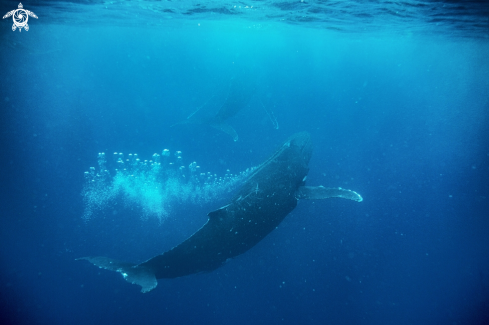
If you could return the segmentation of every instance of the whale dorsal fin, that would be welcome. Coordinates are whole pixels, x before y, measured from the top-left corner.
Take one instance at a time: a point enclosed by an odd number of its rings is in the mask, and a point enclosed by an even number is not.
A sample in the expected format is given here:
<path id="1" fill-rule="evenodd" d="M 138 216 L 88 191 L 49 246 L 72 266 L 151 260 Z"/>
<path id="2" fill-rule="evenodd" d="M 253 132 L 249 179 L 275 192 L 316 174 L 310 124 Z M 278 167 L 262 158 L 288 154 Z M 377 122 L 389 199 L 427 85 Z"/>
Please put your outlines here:
<path id="1" fill-rule="evenodd" d="M 309 186 L 302 186 L 298 188 L 298 189 L 295 195 L 296 199 L 324 199 L 331 198 L 335 197 L 348 199 L 356 201 L 360 203 L 363 199 L 360 194 L 359 194 L 354 191 L 346 189 L 338 188 L 326 188 L 322 186 L 313 187 Z"/>
<path id="2" fill-rule="evenodd" d="M 218 220 L 224 218 L 226 215 L 226 208 L 231 204 L 228 204 L 214 211 L 209 212 L 208 215 L 209 219 L 212 220 Z"/>

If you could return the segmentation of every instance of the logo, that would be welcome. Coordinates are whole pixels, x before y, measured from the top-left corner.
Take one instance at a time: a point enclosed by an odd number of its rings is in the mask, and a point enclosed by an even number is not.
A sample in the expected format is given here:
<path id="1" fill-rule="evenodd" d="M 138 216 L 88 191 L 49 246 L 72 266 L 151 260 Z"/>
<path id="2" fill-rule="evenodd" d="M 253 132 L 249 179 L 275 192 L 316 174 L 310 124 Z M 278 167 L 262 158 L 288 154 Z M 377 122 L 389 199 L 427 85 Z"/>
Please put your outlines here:
<path id="1" fill-rule="evenodd" d="M 3 16 L 3 19 L 13 16 L 13 20 L 14 24 L 12 26 L 12 30 L 14 31 L 18 28 L 20 33 L 23 27 L 27 32 L 29 29 L 29 27 L 27 23 L 28 21 L 28 16 L 30 16 L 37 19 L 38 18 L 33 12 L 23 9 L 23 7 L 22 3 L 19 3 L 18 8 L 9 12 Z"/>

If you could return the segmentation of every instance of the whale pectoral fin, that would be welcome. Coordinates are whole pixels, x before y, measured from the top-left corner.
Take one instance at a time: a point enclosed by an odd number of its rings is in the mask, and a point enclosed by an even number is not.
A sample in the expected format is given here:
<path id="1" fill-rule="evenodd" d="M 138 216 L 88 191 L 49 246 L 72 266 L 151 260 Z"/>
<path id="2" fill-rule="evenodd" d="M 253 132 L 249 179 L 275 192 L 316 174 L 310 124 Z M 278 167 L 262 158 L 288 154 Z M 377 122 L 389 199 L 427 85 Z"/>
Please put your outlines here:
<path id="1" fill-rule="evenodd" d="M 364 201 L 361 195 L 354 191 L 346 189 L 338 188 L 326 188 L 322 186 L 313 187 L 309 186 L 302 186 L 297 189 L 296 195 L 295 195 L 297 199 L 322 199 L 331 198 L 335 197 L 348 199 L 353 200 L 359 202 Z"/>
<path id="2" fill-rule="evenodd" d="M 223 121 L 217 121 L 215 122 L 211 122 L 209 125 L 229 135 L 233 138 L 234 142 L 238 140 L 238 135 L 234 128 L 230 125 Z"/>
<path id="3" fill-rule="evenodd" d="M 78 260 L 86 260 L 98 267 L 109 270 L 121 273 L 126 281 L 141 286 L 141 292 L 145 293 L 150 291 L 157 286 L 157 281 L 154 272 L 150 269 L 146 267 L 125 262 L 122 262 L 114 259 L 98 256 L 100 257 L 86 257 L 75 259 Z"/>

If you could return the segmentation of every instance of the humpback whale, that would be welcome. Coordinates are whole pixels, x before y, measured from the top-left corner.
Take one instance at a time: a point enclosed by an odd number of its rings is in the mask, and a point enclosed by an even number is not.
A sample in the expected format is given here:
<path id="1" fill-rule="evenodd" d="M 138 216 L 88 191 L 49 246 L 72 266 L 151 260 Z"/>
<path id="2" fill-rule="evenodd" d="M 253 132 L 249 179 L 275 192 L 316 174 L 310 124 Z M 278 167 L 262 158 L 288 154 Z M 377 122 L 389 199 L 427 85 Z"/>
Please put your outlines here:
<path id="1" fill-rule="evenodd" d="M 204 105 L 200 107 L 183 121 L 172 125 L 172 127 L 176 125 L 193 123 L 194 124 L 201 124 L 208 125 L 229 135 L 236 141 L 238 140 L 238 134 L 232 126 L 225 121 L 234 116 L 245 107 L 246 107 L 253 96 L 255 92 L 255 86 L 253 82 L 245 82 L 243 76 L 232 77 L 226 99 L 215 114 L 211 116 L 200 116 L 209 114 L 208 109 L 203 107 L 212 106 L 208 104 L 213 100 L 215 96 L 212 96 Z M 203 115 L 198 113 L 203 111 Z"/>
<path id="2" fill-rule="evenodd" d="M 350 199 L 360 202 L 363 198 L 357 193 L 347 189 L 304 186 L 309 169 L 308 164 L 312 154 L 312 146 L 310 136 L 306 131 L 292 136 L 269 158 L 255 169 L 228 204 L 208 214 L 208 221 L 196 232 L 185 241 L 173 248 L 140 264 L 133 264 L 104 257 L 84 257 L 77 260 L 86 260 L 99 267 L 121 273 L 128 282 L 142 286 L 141 292 L 147 292 L 157 287 L 157 279 L 166 278 L 174 278 L 202 272 L 207 272 L 217 269 L 229 259 L 244 253 L 254 246 L 279 225 L 282 220 L 295 208 L 299 199 L 321 199 L 335 197 Z"/>

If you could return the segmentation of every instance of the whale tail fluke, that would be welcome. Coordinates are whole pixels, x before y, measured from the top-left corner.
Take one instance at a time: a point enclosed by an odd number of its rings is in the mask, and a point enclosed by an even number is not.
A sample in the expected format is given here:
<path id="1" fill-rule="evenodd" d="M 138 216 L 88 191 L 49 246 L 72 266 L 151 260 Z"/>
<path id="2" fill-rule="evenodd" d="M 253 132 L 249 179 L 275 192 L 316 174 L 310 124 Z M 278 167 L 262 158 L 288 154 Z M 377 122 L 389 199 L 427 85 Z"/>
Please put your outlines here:
<path id="1" fill-rule="evenodd" d="M 123 262 L 113 259 L 105 257 L 98 256 L 96 257 L 86 257 L 75 259 L 78 260 L 86 260 L 98 267 L 109 270 L 121 273 L 125 280 L 133 284 L 141 285 L 141 292 L 145 293 L 150 291 L 157 286 L 157 281 L 154 272 L 150 269 L 146 267 L 137 265 L 131 263 Z"/>

